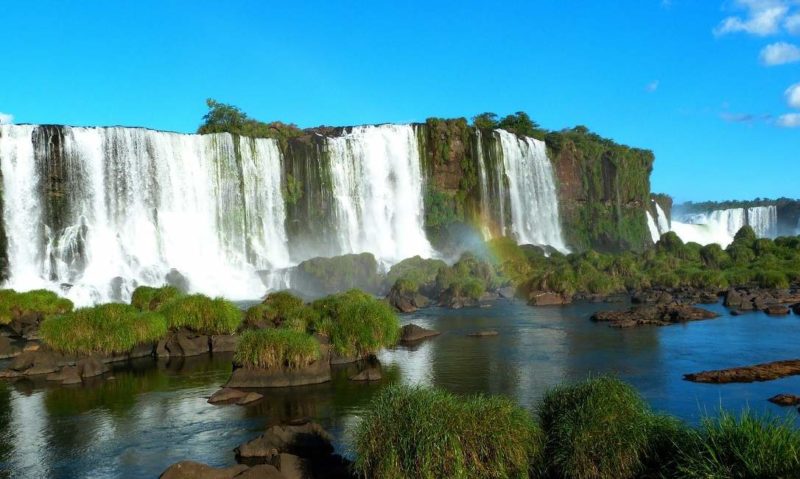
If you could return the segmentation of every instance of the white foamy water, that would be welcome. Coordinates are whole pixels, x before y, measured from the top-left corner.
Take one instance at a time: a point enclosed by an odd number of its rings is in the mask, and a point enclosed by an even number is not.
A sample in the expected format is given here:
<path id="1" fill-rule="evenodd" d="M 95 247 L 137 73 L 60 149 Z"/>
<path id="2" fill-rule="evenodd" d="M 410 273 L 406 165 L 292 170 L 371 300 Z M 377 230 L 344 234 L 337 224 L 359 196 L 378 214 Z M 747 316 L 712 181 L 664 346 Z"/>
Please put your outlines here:
<path id="1" fill-rule="evenodd" d="M 285 217 L 281 186 L 280 156 L 274 139 L 241 140 L 241 164 L 237 163 L 233 139 L 229 134 L 185 135 L 130 128 L 63 128 L 62 160 L 66 206 L 56 213 L 64 227 L 56 232 L 45 216 L 48 198 L 42 194 L 42 171 L 49 159 L 34 155 L 35 127 L 3 125 L 0 131 L 0 158 L 2 162 L 5 207 L 3 217 L 9 238 L 9 287 L 23 290 L 38 287 L 57 289 L 63 284 L 71 285 L 66 295 L 80 305 L 128 298 L 137 285 L 162 285 L 169 271 L 176 268 L 188 281 L 190 290 L 237 299 L 260 297 L 265 288 L 255 271 L 289 264 L 284 225 Z M 55 134 L 53 130 L 43 130 L 40 134 Z"/>
<path id="2" fill-rule="evenodd" d="M 773 205 L 744 208 L 735 208 L 684 215 L 677 220 L 672 220 L 672 229 L 685 243 L 690 241 L 704 244 L 717 243 L 724 247 L 730 244 L 739 230 L 746 225 L 751 226 L 759 238 L 774 238 L 777 234 L 777 207 Z"/>
<path id="3" fill-rule="evenodd" d="M 424 233 L 423 182 L 416 133 L 411 125 L 358 126 L 344 136 L 327 139 L 336 212 L 334 225 L 340 254 L 368 252 L 373 253 L 382 263 L 394 263 L 412 256 L 430 257 L 434 252 Z"/>
<path id="4" fill-rule="evenodd" d="M 514 236 L 519 243 L 524 244 L 550 245 L 561 251 L 568 251 L 562 236 L 558 207 L 558 199 L 552 166 L 547 156 L 545 143 L 529 137 L 520 137 L 503 130 L 496 130 L 502 147 L 503 163 L 508 181 L 508 194 L 510 199 L 512 222 L 511 228 Z"/>

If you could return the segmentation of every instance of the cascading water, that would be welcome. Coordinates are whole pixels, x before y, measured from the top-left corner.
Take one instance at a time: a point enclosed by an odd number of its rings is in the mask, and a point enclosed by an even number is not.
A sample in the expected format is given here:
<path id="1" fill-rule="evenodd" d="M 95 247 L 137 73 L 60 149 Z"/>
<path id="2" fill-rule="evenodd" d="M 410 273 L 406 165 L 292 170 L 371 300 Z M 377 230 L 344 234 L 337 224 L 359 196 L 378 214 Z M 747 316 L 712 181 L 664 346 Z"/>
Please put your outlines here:
<path id="1" fill-rule="evenodd" d="M 274 139 L 241 139 L 238 143 L 230 134 L 185 135 L 130 128 L 60 128 L 4 125 L 0 131 L 0 150 L 5 203 L 3 218 L 9 237 L 9 288 L 26 289 L 41 287 L 56 289 L 63 284 L 71 284 L 66 295 L 80 305 L 113 300 L 126 300 L 137 285 L 161 285 L 174 268 L 185 278 L 191 290 L 238 299 L 261 297 L 265 289 L 257 270 L 289 265 L 281 184 L 280 154 Z M 61 174 L 55 185 L 49 176 L 55 167 Z"/>
<path id="2" fill-rule="evenodd" d="M 655 244 L 660 238 L 661 234 L 655 220 L 650 212 L 646 210 L 646 218 L 648 227 L 652 240 Z"/>
<path id="3" fill-rule="evenodd" d="M 658 231 L 662 234 L 670 231 L 670 221 L 664 211 L 659 204 L 655 201 L 655 207 L 657 215 L 657 223 Z"/>
<path id="4" fill-rule="evenodd" d="M 772 205 L 743 208 L 734 208 L 684 215 L 678 220 L 672 220 L 672 230 L 676 232 L 683 241 L 687 242 L 691 241 L 703 244 L 717 243 L 725 247 L 732 242 L 737 232 L 746 225 L 752 226 L 758 237 L 765 238 L 774 238 L 777 233 L 777 207 Z"/>
<path id="5" fill-rule="evenodd" d="M 485 156 L 483 150 L 481 129 L 476 129 L 476 145 L 477 161 L 479 168 L 479 183 L 481 194 L 481 233 L 484 240 L 488 240 L 492 238 L 492 232 L 488 225 L 491 217 L 491 211 L 489 187 L 489 181 L 487 171 Z"/>
<path id="6" fill-rule="evenodd" d="M 356 127 L 346 135 L 327 139 L 336 218 L 334 226 L 340 254 L 368 252 L 373 253 L 382 263 L 393 263 L 412 256 L 431 257 L 432 248 L 425 235 L 421 168 L 416 134 L 412 125 L 381 125 Z"/>
<path id="7" fill-rule="evenodd" d="M 544 142 L 527 137 L 519 137 L 504 130 L 495 130 L 499 136 L 502 149 L 503 164 L 508 181 L 508 194 L 510 199 L 512 223 L 511 228 L 516 240 L 522 244 L 549 245 L 561 251 L 567 251 L 562 235 L 558 207 L 558 201 L 552 166 L 547 156 Z"/>

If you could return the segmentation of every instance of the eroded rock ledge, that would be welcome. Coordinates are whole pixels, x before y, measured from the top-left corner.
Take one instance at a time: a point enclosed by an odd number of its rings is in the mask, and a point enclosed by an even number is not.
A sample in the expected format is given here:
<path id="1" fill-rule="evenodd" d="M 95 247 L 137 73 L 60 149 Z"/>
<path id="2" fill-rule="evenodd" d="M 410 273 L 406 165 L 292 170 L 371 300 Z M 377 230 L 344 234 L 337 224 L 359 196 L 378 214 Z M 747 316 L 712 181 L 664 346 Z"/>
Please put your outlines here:
<path id="1" fill-rule="evenodd" d="M 693 382 L 721 384 L 730 383 L 743 383 L 768 381 L 794 375 L 800 375 L 800 359 L 795 359 L 791 360 L 785 360 L 748 366 L 706 371 L 684 375 L 684 379 Z"/>
<path id="2" fill-rule="evenodd" d="M 717 313 L 698 307 L 681 304 L 664 304 L 660 305 L 637 306 L 625 311 L 604 311 L 595 313 L 591 319 L 598 322 L 608 322 L 611 327 L 620 328 L 627 328 L 646 325 L 665 326 L 693 321 L 712 319 L 718 317 Z"/>

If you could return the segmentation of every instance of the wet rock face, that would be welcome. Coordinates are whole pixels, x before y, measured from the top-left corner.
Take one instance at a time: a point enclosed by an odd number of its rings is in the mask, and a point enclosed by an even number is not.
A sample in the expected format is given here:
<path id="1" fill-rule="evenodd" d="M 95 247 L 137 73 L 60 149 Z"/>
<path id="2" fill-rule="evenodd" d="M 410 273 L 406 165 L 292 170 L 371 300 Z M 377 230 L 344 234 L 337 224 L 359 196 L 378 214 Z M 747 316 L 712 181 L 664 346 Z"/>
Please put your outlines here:
<path id="1" fill-rule="evenodd" d="M 800 359 L 794 359 L 754 365 L 717 370 L 712 370 L 689 374 L 684 375 L 684 379 L 693 382 L 721 384 L 730 383 L 744 383 L 768 381 L 794 375 L 800 375 Z"/>
<path id="2" fill-rule="evenodd" d="M 333 453 L 332 438 L 319 424 L 309 422 L 300 424 L 293 424 L 269 427 L 264 434 L 240 446 L 235 451 L 238 458 L 260 458 L 271 459 L 276 455 L 282 453 L 292 454 L 301 457 L 311 458 L 331 455 Z"/>
<path id="3" fill-rule="evenodd" d="M 263 369 L 239 368 L 235 369 L 225 387 L 232 388 L 264 388 L 287 387 L 324 383 L 331 380 L 331 369 L 329 360 L 326 358 L 316 361 L 307 367 L 299 369 Z"/>
<path id="4" fill-rule="evenodd" d="M 560 294 L 552 292 L 535 291 L 530 293 L 529 296 L 528 304 L 534 306 L 546 306 L 563 305 L 571 303 L 571 298 L 568 298 Z"/>
<path id="5" fill-rule="evenodd" d="M 618 328 L 626 328 L 647 325 L 663 326 L 701 320 L 712 319 L 720 316 L 711 311 L 692 306 L 680 304 L 667 304 L 654 306 L 638 306 L 625 311 L 604 311 L 595 313 L 590 319 L 599 322 L 608 322 L 610 326 Z"/>

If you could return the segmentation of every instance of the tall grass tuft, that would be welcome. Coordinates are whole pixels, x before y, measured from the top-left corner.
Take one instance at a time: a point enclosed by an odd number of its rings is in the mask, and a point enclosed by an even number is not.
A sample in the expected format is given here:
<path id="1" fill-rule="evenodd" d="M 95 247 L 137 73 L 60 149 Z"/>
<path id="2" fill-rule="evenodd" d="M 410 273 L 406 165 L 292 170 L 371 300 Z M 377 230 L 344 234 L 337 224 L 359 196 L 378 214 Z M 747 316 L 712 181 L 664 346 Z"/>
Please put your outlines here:
<path id="1" fill-rule="evenodd" d="M 682 449 L 679 459 L 678 477 L 696 478 L 800 478 L 800 432 L 789 419 L 779 419 L 774 417 L 760 418 L 747 411 L 737 417 L 729 412 L 721 411 L 718 418 L 704 418 L 699 430 L 694 432 L 695 438 L 694 447 Z"/>
<path id="2" fill-rule="evenodd" d="M 475 478 L 528 478 L 531 471 L 531 465 L 538 462 L 541 451 L 541 434 L 535 423 L 527 412 L 509 400 L 497 397 L 476 396 L 464 398 L 443 391 L 405 386 L 390 386 L 381 392 L 371 403 L 355 431 L 354 446 L 356 454 L 355 468 L 361 477 L 394 479 Z"/>
<path id="3" fill-rule="evenodd" d="M 249 327 L 259 328 L 268 327 L 282 327 L 298 331 L 305 331 L 314 320 L 316 312 L 299 298 L 287 292 L 270 293 L 263 302 L 248 309 L 245 315 L 245 324 Z"/>
<path id="4" fill-rule="evenodd" d="M 46 316 L 67 313 L 73 309 L 73 303 L 68 299 L 59 297 L 56 293 L 48 290 L 35 290 L 24 292 L 18 292 L 10 289 L 0 290 L 0 324 L 9 324 L 15 317 L 32 313 L 38 313 Z"/>
<path id="5" fill-rule="evenodd" d="M 131 305 L 142 311 L 156 311 L 164 304 L 177 297 L 181 296 L 181 292 L 173 286 L 166 285 L 158 288 L 143 286 L 137 287 L 132 294 Z"/>
<path id="6" fill-rule="evenodd" d="M 164 317 L 157 313 L 139 311 L 132 306 L 121 304 L 105 304 L 88 308 L 81 308 L 67 314 L 48 318 L 43 321 L 39 333 L 42 341 L 55 350 L 70 354 L 115 353 L 123 353 L 129 351 L 137 345 L 160 340 L 167 334 L 167 325 Z"/>
<path id="7" fill-rule="evenodd" d="M 170 329 L 186 328 L 198 333 L 210 335 L 225 334 L 234 334 L 242 321 L 242 312 L 235 304 L 221 298 L 212 299 L 206 296 L 198 294 L 175 298 L 163 305 L 159 310 L 164 316 Z"/>
<path id="8" fill-rule="evenodd" d="M 545 455 L 549 472 L 555 477 L 581 479 L 618 479 L 633 478 L 643 471 L 647 457 L 652 415 L 643 401 L 632 387 L 615 378 L 599 377 L 572 385 L 555 387 L 546 393 L 539 406 L 540 423 L 546 436 Z"/>
<path id="9" fill-rule="evenodd" d="M 399 323 L 396 315 L 390 306 L 386 303 L 358 290 L 351 290 L 346 292 L 330 296 L 314 302 L 312 306 L 318 315 L 314 323 L 314 328 L 322 334 L 329 335 L 334 351 L 343 356 L 352 357 L 361 357 L 375 353 L 384 347 L 395 344 L 399 338 Z"/>
<path id="10" fill-rule="evenodd" d="M 315 338 L 305 333 L 287 329 L 262 329 L 260 330 L 248 330 L 243 333 L 237 346 L 234 358 L 235 362 L 247 368 L 259 368 L 263 369 L 284 368 L 296 369 L 307 366 L 321 357 L 319 344 Z"/>

